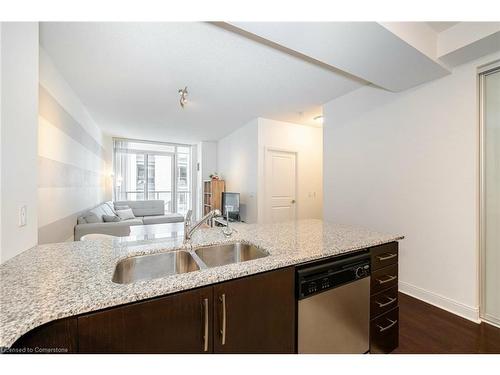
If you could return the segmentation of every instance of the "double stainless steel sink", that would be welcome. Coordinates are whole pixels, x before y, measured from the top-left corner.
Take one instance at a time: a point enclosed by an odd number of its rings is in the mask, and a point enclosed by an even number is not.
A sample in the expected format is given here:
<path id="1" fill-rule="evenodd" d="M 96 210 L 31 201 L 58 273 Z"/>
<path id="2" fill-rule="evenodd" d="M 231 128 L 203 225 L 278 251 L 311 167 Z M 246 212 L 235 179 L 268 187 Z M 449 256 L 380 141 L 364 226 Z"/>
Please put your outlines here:
<path id="1" fill-rule="evenodd" d="M 116 265 L 112 280 L 114 283 L 126 284 L 141 280 L 146 280 L 158 278 L 176 274 L 186 273 L 208 268 L 243 262 L 265 257 L 269 255 L 266 251 L 253 245 L 245 243 L 238 242 L 231 244 L 208 246 L 200 247 L 191 252 L 183 250 L 130 257 L 122 260 Z"/>

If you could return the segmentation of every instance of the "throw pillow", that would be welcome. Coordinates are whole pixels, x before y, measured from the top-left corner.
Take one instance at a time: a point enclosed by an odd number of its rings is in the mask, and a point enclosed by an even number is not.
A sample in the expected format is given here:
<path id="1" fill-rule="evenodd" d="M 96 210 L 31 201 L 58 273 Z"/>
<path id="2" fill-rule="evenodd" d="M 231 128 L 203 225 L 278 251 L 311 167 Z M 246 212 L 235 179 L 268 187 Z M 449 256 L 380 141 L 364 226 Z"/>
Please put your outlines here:
<path id="1" fill-rule="evenodd" d="M 89 212 L 84 217 L 84 221 L 85 219 L 86 223 L 97 223 L 101 222 L 98 217 L 95 213 Z"/>
<path id="2" fill-rule="evenodd" d="M 120 217 L 113 215 L 103 215 L 103 218 L 104 222 L 117 222 L 121 221 Z"/>
<path id="3" fill-rule="evenodd" d="M 127 205 L 124 205 L 120 206 L 115 206 L 114 208 L 115 212 L 118 210 L 125 210 L 131 208 Z"/>
<path id="4" fill-rule="evenodd" d="M 116 210 L 117 215 L 119 216 L 121 220 L 123 220 L 134 219 L 135 217 L 133 213 L 132 209 L 128 208 L 129 209 L 120 210 Z"/>

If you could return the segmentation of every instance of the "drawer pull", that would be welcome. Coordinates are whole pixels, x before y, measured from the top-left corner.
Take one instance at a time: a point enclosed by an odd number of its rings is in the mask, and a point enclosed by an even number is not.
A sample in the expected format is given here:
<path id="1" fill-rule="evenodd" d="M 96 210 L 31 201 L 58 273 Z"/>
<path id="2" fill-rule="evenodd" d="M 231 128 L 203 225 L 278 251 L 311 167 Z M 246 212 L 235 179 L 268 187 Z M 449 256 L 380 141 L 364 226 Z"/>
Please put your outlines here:
<path id="1" fill-rule="evenodd" d="M 380 326 L 382 325 L 377 325 L 378 328 L 380 333 L 385 331 L 393 327 L 399 321 L 395 320 L 392 320 L 387 318 L 387 320 L 391 323 L 388 326 L 384 327 Z"/>
<path id="2" fill-rule="evenodd" d="M 203 333 L 203 351 L 207 352 L 208 350 L 209 336 L 209 302 L 207 297 L 203 301 L 203 307 L 204 323 L 203 328 L 204 326 Z"/>
<path id="3" fill-rule="evenodd" d="M 381 285 L 392 281 L 398 278 L 396 277 L 398 276 L 387 275 L 389 276 L 385 279 L 384 280 L 378 279 L 377 280 Z"/>
<path id="4" fill-rule="evenodd" d="M 378 256 L 377 257 L 379 261 L 384 261 L 395 258 L 396 256 L 397 258 L 397 253 L 386 253 L 389 255 L 383 256 L 384 255 Z"/>
<path id="5" fill-rule="evenodd" d="M 385 296 L 389 299 L 389 301 L 384 303 L 377 301 L 375 301 L 378 305 L 380 308 L 385 307 L 393 303 L 397 300 L 397 298 L 393 298 Z"/>
<path id="6" fill-rule="evenodd" d="M 220 331 L 221 337 L 221 345 L 225 345 L 226 339 L 226 326 L 227 322 L 226 309 L 226 298 L 225 294 L 222 294 L 222 295 L 219 299 L 222 305 L 222 327 Z"/>

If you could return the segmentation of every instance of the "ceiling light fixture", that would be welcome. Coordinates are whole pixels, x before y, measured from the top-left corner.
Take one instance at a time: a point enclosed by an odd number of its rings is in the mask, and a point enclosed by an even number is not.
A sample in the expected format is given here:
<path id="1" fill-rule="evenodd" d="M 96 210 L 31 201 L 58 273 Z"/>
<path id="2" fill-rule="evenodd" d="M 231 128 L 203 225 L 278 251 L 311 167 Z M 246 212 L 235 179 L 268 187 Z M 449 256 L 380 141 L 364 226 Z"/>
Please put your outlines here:
<path id="1" fill-rule="evenodd" d="M 178 92 L 180 95 L 180 104 L 183 109 L 184 107 L 187 102 L 187 94 L 188 96 L 187 86 L 183 89 L 179 89 Z"/>

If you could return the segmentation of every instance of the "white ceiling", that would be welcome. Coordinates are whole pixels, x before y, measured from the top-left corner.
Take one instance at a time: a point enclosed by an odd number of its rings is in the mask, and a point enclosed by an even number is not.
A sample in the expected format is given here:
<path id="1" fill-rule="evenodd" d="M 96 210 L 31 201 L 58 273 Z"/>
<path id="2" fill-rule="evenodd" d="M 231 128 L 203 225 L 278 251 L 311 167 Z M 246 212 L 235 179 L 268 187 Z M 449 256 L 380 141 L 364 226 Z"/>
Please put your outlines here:
<path id="1" fill-rule="evenodd" d="M 321 104 L 362 86 L 365 82 L 325 68 L 213 25 L 205 23 L 40 23 L 40 42 L 62 75 L 77 94 L 101 128 L 111 135 L 144 139 L 189 142 L 219 139 L 254 118 L 260 117 L 313 125 L 313 117 L 321 113 Z M 177 90 L 188 85 L 189 101 L 184 110 L 179 107 Z"/>
<path id="2" fill-rule="evenodd" d="M 452 22 L 444 21 L 442 22 L 427 22 L 427 23 L 435 32 L 439 33 L 446 30 L 459 23 L 460 22 Z"/>
<path id="3" fill-rule="evenodd" d="M 231 22 L 230 26 L 246 33 L 274 43 L 284 48 L 309 57 L 326 65 L 336 68 L 372 83 L 382 88 L 392 91 L 402 91 L 449 74 L 448 70 L 438 62 L 423 53 L 418 49 L 377 22 Z"/>

